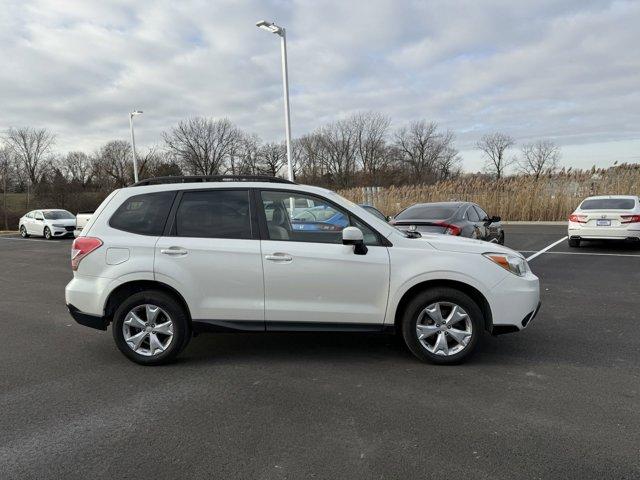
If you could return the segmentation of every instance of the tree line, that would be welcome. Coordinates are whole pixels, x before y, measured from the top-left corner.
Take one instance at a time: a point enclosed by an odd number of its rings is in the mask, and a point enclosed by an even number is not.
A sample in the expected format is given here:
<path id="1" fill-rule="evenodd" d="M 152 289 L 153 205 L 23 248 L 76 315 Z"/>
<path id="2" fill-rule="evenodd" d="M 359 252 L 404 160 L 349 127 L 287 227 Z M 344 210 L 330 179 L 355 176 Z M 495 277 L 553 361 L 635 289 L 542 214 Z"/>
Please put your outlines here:
<path id="1" fill-rule="evenodd" d="M 360 186 L 380 186 L 434 183 L 460 176 L 462 159 L 454 144 L 456 135 L 433 122 L 418 120 L 394 129 L 388 116 L 377 112 L 359 112 L 344 119 L 331 122 L 292 141 L 293 170 L 297 181 L 336 189 Z M 107 142 L 93 152 L 73 151 L 63 154 L 55 150 L 56 138 L 51 130 L 28 127 L 15 128 L 11 127 L 0 138 L 0 187 L 5 192 L 27 192 L 27 199 L 37 197 L 60 201 L 56 196 L 88 192 L 107 192 L 133 183 L 132 149 L 129 141 L 116 139 Z M 286 150 L 284 142 L 263 142 L 257 135 L 244 131 L 228 119 L 193 117 L 181 121 L 161 134 L 163 138 L 156 146 L 136 150 L 139 178 L 172 175 L 207 175 L 234 174 L 284 176 L 286 172 Z M 522 145 L 518 156 L 509 156 L 515 145 L 515 140 L 502 132 L 482 136 L 476 145 L 485 158 L 485 174 L 500 178 L 515 163 L 522 172 L 538 177 L 543 173 L 557 168 L 560 155 L 558 146 L 548 140 Z"/>

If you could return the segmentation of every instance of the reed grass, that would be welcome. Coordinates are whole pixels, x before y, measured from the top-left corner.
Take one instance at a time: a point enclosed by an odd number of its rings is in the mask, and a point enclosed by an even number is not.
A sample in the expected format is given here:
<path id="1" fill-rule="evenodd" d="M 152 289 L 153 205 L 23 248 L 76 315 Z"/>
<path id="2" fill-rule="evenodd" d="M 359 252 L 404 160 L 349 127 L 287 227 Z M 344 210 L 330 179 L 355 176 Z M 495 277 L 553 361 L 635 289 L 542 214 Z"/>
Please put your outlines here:
<path id="1" fill-rule="evenodd" d="M 393 215 L 412 204 L 419 203 L 449 201 L 472 201 L 478 204 L 491 215 L 500 215 L 504 220 L 519 221 L 551 221 L 566 220 L 568 216 L 585 197 L 593 195 L 623 194 L 640 195 L 640 165 L 624 165 L 606 169 L 562 172 L 537 178 L 520 175 L 505 178 L 497 181 L 481 176 L 468 175 L 454 180 L 443 181 L 429 185 L 416 185 L 382 188 L 374 195 L 367 195 L 364 188 L 354 188 L 338 192 L 356 203 L 371 203 L 387 215 Z"/>

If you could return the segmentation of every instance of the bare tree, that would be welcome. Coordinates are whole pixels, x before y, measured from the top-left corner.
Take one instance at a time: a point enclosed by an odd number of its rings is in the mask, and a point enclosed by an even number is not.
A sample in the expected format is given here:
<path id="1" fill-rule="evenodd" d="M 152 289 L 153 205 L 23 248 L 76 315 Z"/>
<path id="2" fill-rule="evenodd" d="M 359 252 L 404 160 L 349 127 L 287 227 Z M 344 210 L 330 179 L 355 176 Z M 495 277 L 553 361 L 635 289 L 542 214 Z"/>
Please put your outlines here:
<path id="1" fill-rule="evenodd" d="M 286 164 L 287 160 L 286 155 L 286 145 L 282 143 L 269 142 L 261 146 L 258 153 L 258 171 L 263 174 L 271 176 L 276 176 Z"/>
<path id="2" fill-rule="evenodd" d="M 76 183 L 84 188 L 90 183 L 94 173 L 94 166 L 91 158 L 86 153 L 79 151 L 72 151 L 65 156 L 58 160 L 59 167 L 61 171 L 68 180 Z"/>
<path id="3" fill-rule="evenodd" d="M 134 178 L 133 174 L 132 155 L 131 145 L 128 141 L 120 140 L 113 140 L 102 146 L 95 157 L 97 171 L 103 182 L 107 182 L 111 184 L 116 188 L 121 188 L 131 184 Z"/>
<path id="4" fill-rule="evenodd" d="M 438 123 L 421 120 L 413 122 L 408 127 L 403 127 L 396 132 L 394 146 L 400 162 L 408 172 L 412 179 L 419 182 L 432 181 L 437 179 L 440 171 L 448 171 L 451 163 L 457 156 L 457 151 L 452 147 L 454 136 L 451 131 L 438 132 Z"/>
<path id="5" fill-rule="evenodd" d="M 320 128 L 317 132 L 319 143 L 317 143 L 319 156 L 326 172 L 330 177 L 332 184 L 339 187 L 349 187 L 353 185 L 354 175 L 356 169 L 357 147 L 355 131 L 351 122 L 347 120 L 343 120 L 334 122 Z"/>
<path id="6" fill-rule="evenodd" d="M 325 172 L 321 153 L 322 145 L 321 136 L 317 131 L 303 136 L 293 141 L 292 148 L 295 153 L 293 156 L 296 175 L 309 182 L 316 182 L 324 176 Z"/>
<path id="7" fill-rule="evenodd" d="M 11 149 L 16 158 L 16 160 L 28 179 L 31 185 L 37 185 L 42 179 L 50 165 L 52 149 L 55 142 L 55 137 L 51 132 L 46 129 L 36 129 L 29 127 L 22 127 L 20 128 L 9 128 L 5 138 L 7 146 Z"/>
<path id="8" fill-rule="evenodd" d="M 226 162 L 235 151 L 242 136 L 238 128 L 227 119 L 215 119 L 199 117 L 195 117 L 180 122 L 168 132 L 163 133 L 166 149 L 181 163 L 186 171 L 191 174 L 212 175 L 220 174 L 223 170 Z"/>
<path id="9" fill-rule="evenodd" d="M 497 132 L 498 133 L 489 134 L 482 136 L 480 140 L 476 143 L 476 148 L 482 151 L 485 159 L 485 168 L 487 172 L 493 175 L 498 179 L 503 177 L 506 169 L 515 161 L 512 159 L 507 159 L 506 151 L 512 147 L 515 143 L 514 139 L 508 135 Z"/>
<path id="10" fill-rule="evenodd" d="M 4 225 L 5 230 L 9 230 L 8 220 L 7 195 L 14 167 L 15 167 L 11 149 L 6 146 L 2 146 L 0 149 L 0 172 L 1 180 L 0 185 L 2 185 L 3 196 L 2 205 Z"/>
<path id="11" fill-rule="evenodd" d="M 382 114 L 377 112 L 362 112 L 355 115 L 349 119 L 354 130 L 356 146 L 359 161 L 363 172 L 369 181 L 375 184 L 378 182 L 378 174 L 388 163 L 386 143 L 386 139 L 391 122 L 388 116 Z"/>
<path id="12" fill-rule="evenodd" d="M 537 180 L 544 171 L 553 172 L 557 170 L 561 154 L 559 147 L 550 140 L 540 140 L 536 142 L 527 144 L 521 146 L 522 156 L 519 162 L 520 169 L 525 173 L 534 176 Z"/>

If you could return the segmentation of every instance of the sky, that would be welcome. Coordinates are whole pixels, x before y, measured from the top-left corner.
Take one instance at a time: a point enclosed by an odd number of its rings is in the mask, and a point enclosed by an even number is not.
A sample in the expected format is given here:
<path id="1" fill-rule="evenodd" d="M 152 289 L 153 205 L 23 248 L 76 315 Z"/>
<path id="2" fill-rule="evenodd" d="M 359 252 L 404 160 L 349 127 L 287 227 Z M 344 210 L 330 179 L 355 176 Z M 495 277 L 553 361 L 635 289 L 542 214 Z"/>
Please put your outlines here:
<path id="1" fill-rule="evenodd" d="M 419 118 L 434 121 L 455 133 L 465 171 L 479 171 L 483 160 L 473 144 L 484 134 L 499 131 L 515 137 L 518 146 L 542 138 L 555 141 L 562 147 L 562 165 L 578 168 L 609 165 L 615 162 L 640 162 L 640 1 L 572 0 L 448 0 L 436 1 L 374 0 L 362 1 L 138 0 L 134 1 L 82 0 L 0 0 L 0 131 L 12 126 L 46 127 L 56 134 L 58 151 L 93 150 L 113 138 L 129 139 L 128 111 L 139 109 L 145 113 L 136 119 L 136 141 L 143 147 L 161 143 L 161 134 L 182 119 L 198 115 L 227 119 L 267 141 L 283 139 L 284 129 L 279 37 L 254 27 L 257 20 L 271 20 L 287 28 L 293 137 L 304 134 L 323 124 L 360 111 L 375 110 L 390 116 L 394 129 Z"/>

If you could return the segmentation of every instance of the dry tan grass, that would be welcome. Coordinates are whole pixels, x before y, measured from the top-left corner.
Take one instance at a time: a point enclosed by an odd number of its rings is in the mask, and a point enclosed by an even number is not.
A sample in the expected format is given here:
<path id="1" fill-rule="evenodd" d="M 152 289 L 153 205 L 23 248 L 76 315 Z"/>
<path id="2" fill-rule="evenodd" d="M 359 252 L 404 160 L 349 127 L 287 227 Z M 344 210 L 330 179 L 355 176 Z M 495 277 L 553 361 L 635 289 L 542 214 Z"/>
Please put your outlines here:
<path id="1" fill-rule="evenodd" d="M 356 203 L 371 202 L 385 214 L 392 215 L 414 203 L 460 200 L 476 202 L 491 215 L 500 215 L 504 220 L 519 221 L 544 221 L 565 220 L 583 198 L 592 195 L 619 194 L 629 194 L 638 195 L 640 191 L 640 165 L 623 165 L 604 170 L 564 172 L 550 176 L 542 177 L 536 181 L 533 177 L 517 176 L 506 178 L 499 181 L 489 180 L 480 176 L 466 176 L 456 180 L 440 182 L 432 185 L 418 185 L 383 188 L 372 198 L 365 195 L 364 188 L 355 188 L 338 192 Z"/>

